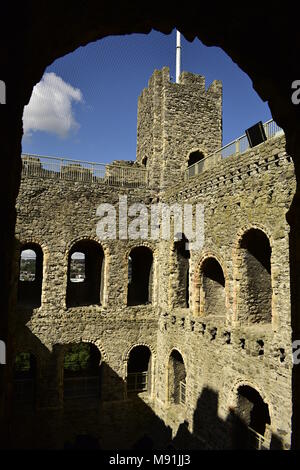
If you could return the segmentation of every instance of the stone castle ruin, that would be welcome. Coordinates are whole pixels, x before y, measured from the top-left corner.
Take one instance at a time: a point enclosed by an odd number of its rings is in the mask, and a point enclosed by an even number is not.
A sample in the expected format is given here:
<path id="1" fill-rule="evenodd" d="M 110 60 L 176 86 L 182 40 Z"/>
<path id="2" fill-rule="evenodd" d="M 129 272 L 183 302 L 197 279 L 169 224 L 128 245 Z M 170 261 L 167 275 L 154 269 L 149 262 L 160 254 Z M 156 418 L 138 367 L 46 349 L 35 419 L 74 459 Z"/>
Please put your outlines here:
<path id="1" fill-rule="evenodd" d="M 267 125 L 267 141 L 248 149 L 244 137 L 234 143 L 234 150 L 222 149 L 222 84 L 216 80 L 206 90 L 204 77 L 182 72 L 179 84 L 171 83 L 168 68 L 154 73 L 138 99 L 137 154 L 135 162 L 116 161 L 106 166 L 23 155 L 22 181 L 17 202 L 17 220 L 15 236 L 15 287 L 18 301 L 11 323 L 14 341 L 13 410 L 11 432 L 16 448 L 74 448 L 84 444 L 104 449 L 168 448 L 201 449 L 276 448 L 289 449 L 291 444 L 292 391 L 291 380 L 292 360 L 289 255 L 289 227 L 286 217 L 296 186 L 293 162 L 285 150 L 285 135 Z M 171 217 L 171 239 L 151 238 L 100 240 L 97 235 L 97 209 L 103 202 L 118 206 L 120 195 L 127 196 L 128 205 L 143 202 L 150 213 L 152 204 L 202 204 L 204 208 L 204 242 L 203 247 L 187 249 L 188 237 L 186 233 L 177 234 Z M 24 265 L 30 274 L 20 276 L 21 257 L 29 249 L 32 257 Z"/>

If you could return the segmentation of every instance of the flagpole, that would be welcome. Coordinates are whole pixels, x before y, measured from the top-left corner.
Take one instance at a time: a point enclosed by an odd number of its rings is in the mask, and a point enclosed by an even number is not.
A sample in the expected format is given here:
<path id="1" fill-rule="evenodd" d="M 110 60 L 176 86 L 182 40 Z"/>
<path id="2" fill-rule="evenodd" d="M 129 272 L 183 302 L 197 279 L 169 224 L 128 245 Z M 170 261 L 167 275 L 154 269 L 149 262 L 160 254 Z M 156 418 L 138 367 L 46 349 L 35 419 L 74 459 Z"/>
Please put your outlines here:
<path id="1" fill-rule="evenodd" d="M 179 78 L 181 71 L 181 36 L 180 32 L 176 30 L 176 83 L 179 83 Z"/>

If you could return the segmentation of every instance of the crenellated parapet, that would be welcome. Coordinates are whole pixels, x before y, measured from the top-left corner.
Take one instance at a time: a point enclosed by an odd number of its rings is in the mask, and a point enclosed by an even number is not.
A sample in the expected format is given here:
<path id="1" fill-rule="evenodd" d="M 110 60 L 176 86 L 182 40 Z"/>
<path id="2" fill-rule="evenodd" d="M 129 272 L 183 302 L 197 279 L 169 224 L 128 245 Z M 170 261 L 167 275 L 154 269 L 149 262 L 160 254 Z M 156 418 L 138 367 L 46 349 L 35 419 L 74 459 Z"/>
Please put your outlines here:
<path id="1" fill-rule="evenodd" d="M 214 81 L 206 91 L 205 86 L 205 77 L 187 72 L 181 72 L 179 84 L 170 81 L 169 69 L 165 67 L 161 70 L 155 70 L 148 84 L 148 88 L 144 89 L 138 100 L 137 145 L 137 161 L 142 163 L 146 160 L 149 173 L 149 183 L 155 186 L 168 187 L 174 180 L 182 177 L 184 171 L 188 166 L 190 153 L 198 149 L 205 157 L 222 146 L 222 85 L 220 81 Z"/>

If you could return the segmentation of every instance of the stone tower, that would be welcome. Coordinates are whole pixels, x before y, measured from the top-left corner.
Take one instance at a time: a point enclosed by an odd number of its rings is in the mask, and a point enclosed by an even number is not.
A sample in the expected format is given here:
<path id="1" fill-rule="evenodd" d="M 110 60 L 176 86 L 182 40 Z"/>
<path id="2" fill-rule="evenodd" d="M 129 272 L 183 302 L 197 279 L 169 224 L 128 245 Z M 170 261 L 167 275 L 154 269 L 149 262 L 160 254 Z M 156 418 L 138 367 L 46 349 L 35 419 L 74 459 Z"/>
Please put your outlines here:
<path id="1" fill-rule="evenodd" d="M 172 83 L 170 79 L 169 68 L 165 67 L 161 70 L 155 70 L 148 84 L 139 97 L 138 102 L 137 133 L 137 161 L 147 167 L 149 174 L 149 184 L 155 187 L 165 187 L 182 178 L 182 172 L 187 168 L 190 154 L 196 151 L 201 152 L 204 158 L 222 146 L 222 85 L 220 81 L 214 81 L 209 88 L 205 91 L 205 77 L 187 72 L 181 73 L 179 83 Z"/>

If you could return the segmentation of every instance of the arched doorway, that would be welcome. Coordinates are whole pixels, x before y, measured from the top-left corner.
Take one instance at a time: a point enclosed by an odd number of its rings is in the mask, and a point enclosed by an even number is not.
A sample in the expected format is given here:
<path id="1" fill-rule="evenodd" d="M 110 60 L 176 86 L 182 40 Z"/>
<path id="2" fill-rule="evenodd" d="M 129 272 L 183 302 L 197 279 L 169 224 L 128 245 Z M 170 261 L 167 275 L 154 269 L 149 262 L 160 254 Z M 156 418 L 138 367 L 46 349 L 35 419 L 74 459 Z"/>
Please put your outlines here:
<path id="1" fill-rule="evenodd" d="M 236 414 L 234 429 L 234 447 L 240 449 L 261 449 L 268 448 L 269 443 L 265 440 L 267 427 L 271 425 L 268 403 L 265 403 L 258 391 L 252 387 L 247 385 L 243 385 L 238 388 L 237 395 L 237 404 L 235 412 Z"/>
<path id="2" fill-rule="evenodd" d="M 146 392 L 151 393 L 151 351 L 147 346 L 141 345 L 133 348 L 130 352 L 127 367 L 127 392 L 132 393 Z"/>
<path id="3" fill-rule="evenodd" d="M 271 323 L 272 319 L 272 294 L 271 271 L 271 248 L 269 240 L 263 231 L 253 228 L 244 234 L 240 241 L 239 249 L 240 251 L 238 259 L 242 260 L 239 272 L 240 283 L 238 305 L 238 319 L 242 324 L 265 323 Z"/>
<path id="4" fill-rule="evenodd" d="M 226 316 L 226 306 L 225 279 L 222 267 L 218 261 L 215 258 L 212 257 L 205 259 L 201 267 L 201 275 L 200 298 L 201 312 L 203 315 Z"/>
<path id="5" fill-rule="evenodd" d="M 28 243 L 22 247 L 20 255 L 20 265 L 18 287 L 18 304 L 23 307 L 36 308 L 41 306 L 41 301 L 43 277 L 43 252 L 40 246 L 34 243 Z"/>
<path id="6" fill-rule="evenodd" d="M 69 401 L 73 399 L 99 399 L 101 388 L 101 355 L 98 349 L 93 343 L 81 343 L 69 345 L 66 349 L 64 356 L 64 401 Z"/>
<path id="7" fill-rule="evenodd" d="M 149 248 L 142 246 L 132 249 L 129 255 L 128 262 L 128 280 L 127 303 L 128 306 L 147 304 L 152 302 L 152 293 L 153 271 L 153 256 L 152 252 Z"/>
<path id="8" fill-rule="evenodd" d="M 168 390 L 169 402 L 173 404 L 180 405 L 178 404 L 184 405 L 186 402 L 186 371 L 184 361 L 182 355 L 175 348 L 170 355 L 168 369 Z"/>
<path id="9" fill-rule="evenodd" d="M 66 301 L 67 307 L 86 306 L 96 304 L 101 304 L 103 290 L 104 254 L 102 247 L 96 242 L 92 240 L 83 240 L 74 244 L 70 251 L 68 261 L 68 275 Z"/>
<path id="10" fill-rule="evenodd" d="M 172 307 L 189 308 L 189 284 L 190 256 L 190 252 L 187 247 L 188 241 L 182 233 L 182 238 L 174 242 L 174 272 L 175 278 L 172 282 Z"/>

